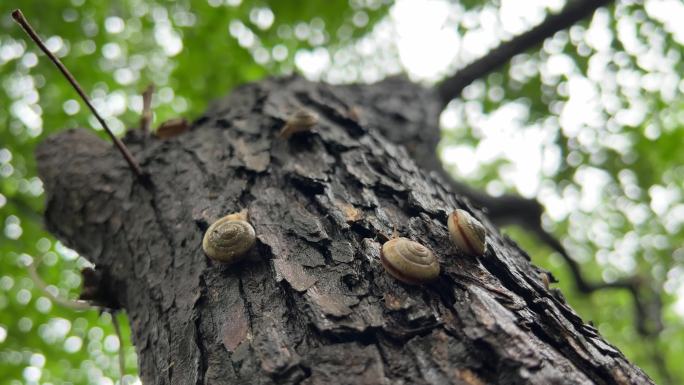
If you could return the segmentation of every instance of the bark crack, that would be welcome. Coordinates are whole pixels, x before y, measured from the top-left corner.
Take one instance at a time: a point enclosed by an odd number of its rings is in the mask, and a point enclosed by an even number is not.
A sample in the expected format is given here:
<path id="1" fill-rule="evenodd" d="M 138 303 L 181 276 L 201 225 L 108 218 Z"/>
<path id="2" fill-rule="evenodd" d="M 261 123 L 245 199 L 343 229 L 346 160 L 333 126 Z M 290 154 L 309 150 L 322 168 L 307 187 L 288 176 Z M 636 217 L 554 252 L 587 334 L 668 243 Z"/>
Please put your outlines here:
<path id="1" fill-rule="evenodd" d="M 196 385 L 201 385 L 205 384 L 206 375 L 208 368 L 208 356 L 209 354 L 204 343 L 205 337 L 203 336 L 201 324 L 202 318 L 201 313 L 199 310 L 199 306 L 201 306 L 203 296 L 206 295 L 206 282 L 202 273 L 199 280 L 199 286 L 200 292 L 193 306 L 192 316 L 194 323 L 196 345 L 199 352 L 199 367 L 198 376 L 196 380 Z"/>
<path id="2" fill-rule="evenodd" d="M 601 385 L 608 384 L 622 385 L 616 382 L 603 366 L 589 361 L 574 349 L 574 345 L 560 339 L 571 335 L 569 333 L 562 330 L 548 331 L 542 326 L 535 321 L 531 323 L 530 330 L 541 340 L 552 346 L 559 352 L 565 356 L 572 364 L 584 373 L 587 377 L 592 378 Z M 556 322 L 549 315 L 547 307 L 540 305 L 544 302 L 529 299 L 530 293 L 521 287 L 505 266 L 495 259 L 488 259 L 482 262 L 492 273 L 501 279 L 501 283 L 508 289 L 517 294 L 522 298 L 530 309 L 540 316 L 542 320 L 548 320 L 548 324 L 552 325 Z M 582 329 L 578 327 L 571 319 L 570 323 L 578 334 L 582 335 Z M 548 332 L 554 332 L 555 338 Z"/>

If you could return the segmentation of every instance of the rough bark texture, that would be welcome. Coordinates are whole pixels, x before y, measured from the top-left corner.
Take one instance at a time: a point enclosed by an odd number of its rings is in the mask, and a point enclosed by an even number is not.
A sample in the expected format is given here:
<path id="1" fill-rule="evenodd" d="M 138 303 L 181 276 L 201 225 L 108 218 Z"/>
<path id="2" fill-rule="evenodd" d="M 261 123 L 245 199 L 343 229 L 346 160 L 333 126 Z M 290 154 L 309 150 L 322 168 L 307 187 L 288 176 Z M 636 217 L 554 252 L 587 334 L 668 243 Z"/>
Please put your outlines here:
<path id="1" fill-rule="evenodd" d="M 151 177 L 154 188 L 141 187 L 113 147 L 84 130 L 66 131 L 47 140 L 38 150 L 39 169 L 48 195 L 46 223 L 56 236 L 94 262 L 109 278 L 103 283 L 129 315 L 144 384 L 540 384 L 651 384 L 650 379 L 573 312 L 559 296 L 548 292 L 526 253 L 498 231 L 483 213 L 446 189 L 436 172 L 434 150 L 438 137 L 439 97 L 397 77 L 374 85 L 337 87 L 291 78 L 268 80 L 238 88 L 229 97 L 218 102 L 184 134 L 164 141 L 133 132 L 124 140 Z M 423 287 L 406 286 L 388 276 L 379 262 L 379 246 L 395 227 L 400 234 L 429 246 L 441 259 L 442 271 L 439 281 Z M 225 267 L 205 258 L 201 248 L 203 232 L 212 220 L 247 207 L 259 240 L 245 262 Z M 449 243 L 445 222 L 449 210 L 463 207 L 482 220 L 489 232 L 487 254 L 477 259 L 464 256 Z M 322 119 L 312 132 L 296 135 L 288 141 L 276 138 L 285 118 L 300 105 L 317 111 Z M 432 160 L 417 159 L 423 170 L 409 155 L 431 154 Z"/>

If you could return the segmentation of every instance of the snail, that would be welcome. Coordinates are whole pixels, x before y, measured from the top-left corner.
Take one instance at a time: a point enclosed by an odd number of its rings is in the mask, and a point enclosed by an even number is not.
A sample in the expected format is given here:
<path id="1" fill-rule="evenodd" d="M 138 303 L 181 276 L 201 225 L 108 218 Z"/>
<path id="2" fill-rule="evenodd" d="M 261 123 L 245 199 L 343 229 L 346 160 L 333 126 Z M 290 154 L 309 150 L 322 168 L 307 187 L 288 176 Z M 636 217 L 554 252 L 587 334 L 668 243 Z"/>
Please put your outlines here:
<path id="1" fill-rule="evenodd" d="M 391 239 L 384 243 L 381 249 L 381 263 L 390 275 L 399 280 L 406 283 L 416 285 L 428 282 L 437 278 L 440 272 L 440 266 L 438 261 L 434 254 L 426 247 L 417 242 L 401 237 Z"/>
<path id="2" fill-rule="evenodd" d="M 455 209 L 448 217 L 448 227 L 451 239 L 457 247 L 466 253 L 474 256 L 478 256 L 484 253 L 486 245 L 486 232 L 483 224 L 465 210 Z"/>
<path id="3" fill-rule="evenodd" d="M 296 133 L 310 130 L 319 120 L 318 114 L 308 109 L 301 108 L 289 117 L 286 123 L 281 130 L 279 134 L 281 138 L 287 139 L 291 136 Z"/>
<path id="4" fill-rule="evenodd" d="M 229 264 L 241 260 L 249 249 L 255 244 L 256 238 L 255 230 L 247 220 L 247 212 L 245 210 L 241 212 L 228 215 L 221 218 L 212 224 L 207 230 L 203 239 L 202 246 L 205 254 L 211 258 L 220 262 Z"/>
<path id="5" fill-rule="evenodd" d="M 360 123 L 362 119 L 362 113 L 361 109 L 362 108 L 357 105 L 355 105 L 350 107 L 347 111 L 347 117 L 357 123 Z"/>
<path id="6" fill-rule="evenodd" d="M 551 281 L 550 278 L 549 273 L 543 272 L 539 272 L 539 277 L 541 280 L 546 290 L 549 290 Z"/>

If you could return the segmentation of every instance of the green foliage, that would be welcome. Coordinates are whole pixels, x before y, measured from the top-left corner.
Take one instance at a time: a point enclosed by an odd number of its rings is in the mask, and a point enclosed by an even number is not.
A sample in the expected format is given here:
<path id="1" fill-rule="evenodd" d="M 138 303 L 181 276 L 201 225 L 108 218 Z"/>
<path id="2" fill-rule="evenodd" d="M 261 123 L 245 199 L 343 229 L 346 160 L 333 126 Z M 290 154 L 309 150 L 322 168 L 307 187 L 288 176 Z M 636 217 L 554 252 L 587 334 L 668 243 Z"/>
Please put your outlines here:
<path id="1" fill-rule="evenodd" d="M 294 72 L 295 52 L 324 46 L 332 50 L 347 44 L 368 32 L 387 11 L 388 5 L 383 1 L 327 0 L 323 3 L 292 0 L 249 1 L 229 0 L 189 1 L 140 1 L 101 2 L 78 0 L 26 0 L 19 3 L 24 14 L 50 47 L 77 78 L 117 134 L 137 125 L 142 105 L 140 93 L 151 82 L 158 88 L 153 102 L 155 124 L 177 116 L 197 117 L 211 100 L 224 95 L 236 85 L 272 74 Z M 77 298 L 81 282 L 79 270 L 89 263 L 63 246 L 42 229 L 43 188 L 37 176 L 33 148 L 47 135 L 63 129 L 85 125 L 97 130 L 101 129 L 67 82 L 11 19 L 6 8 L 0 16 L 0 77 L 1 81 L 0 104 L 7 108 L 0 109 L 0 283 L 0 384 L 48 382 L 81 384 L 116 382 L 120 378 L 117 359 L 118 343 L 108 313 L 100 315 L 97 310 L 78 312 L 53 304 L 28 276 L 25 266 L 28 261 L 42 259 L 38 272 L 53 293 L 63 298 Z M 135 376 L 137 364 L 125 317 L 119 316 L 123 326 L 128 376 Z"/>

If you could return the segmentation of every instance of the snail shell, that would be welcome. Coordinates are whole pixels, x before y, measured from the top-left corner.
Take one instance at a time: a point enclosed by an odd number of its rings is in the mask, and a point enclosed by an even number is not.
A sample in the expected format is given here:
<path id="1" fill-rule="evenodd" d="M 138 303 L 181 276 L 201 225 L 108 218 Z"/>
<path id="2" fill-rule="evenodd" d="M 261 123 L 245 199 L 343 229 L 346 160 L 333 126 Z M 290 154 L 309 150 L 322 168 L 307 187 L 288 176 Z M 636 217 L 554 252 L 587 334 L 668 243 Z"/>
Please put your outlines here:
<path id="1" fill-rule="evenodd" d="M 403 282 L 415 285 L 431 281 L 437 278 L 440 272 L 440 266 L 436 257 L 429 249 L 419 243 L 402 237 L 391 239 L 383 244 L 381 251 L 381 262 L 386 271 L 395 278 Z"/>
<path id="2" fill-rule="evenodd" d="M 255 244 L 256 238 L 255 231 L 251 224 L 246 221 L 246 213 L 242 212 L 225 216 L 212 224 L 207 230 L 204 236 L 202 244 L 205 254 L 211 258 L 220 262 L 230 264 L 238 261 L 243 258 L 248 250 Z"/>
<path id="3" fill-rule="evenodd" d="M 298 110 L 288 118 L 286 123 L 281 130 L 279 134 L 280 137 L 287 139 L 291 136 L 296 133 L 310 130 L 319 120 L 318 114 L 310 110 L 302 108 Z"/>
<path id="4" fill-rule="evenodd" d="M 486 231 L 482 223 L 465 210 L 457 209 L 448 216 L 448 227 L 451 239 L 455 245 L 466 253 L 474 256 L 478 256 L 484 253 L 486 245 Z"/>
<path id="5" fill-rule="evenodd" d="M 539 275 L 540 278 L 545 288 L 545 289 L 549 290 L 551 281 L 550 280 L 549 274 L 545 272 L 540 272 Z"/>

